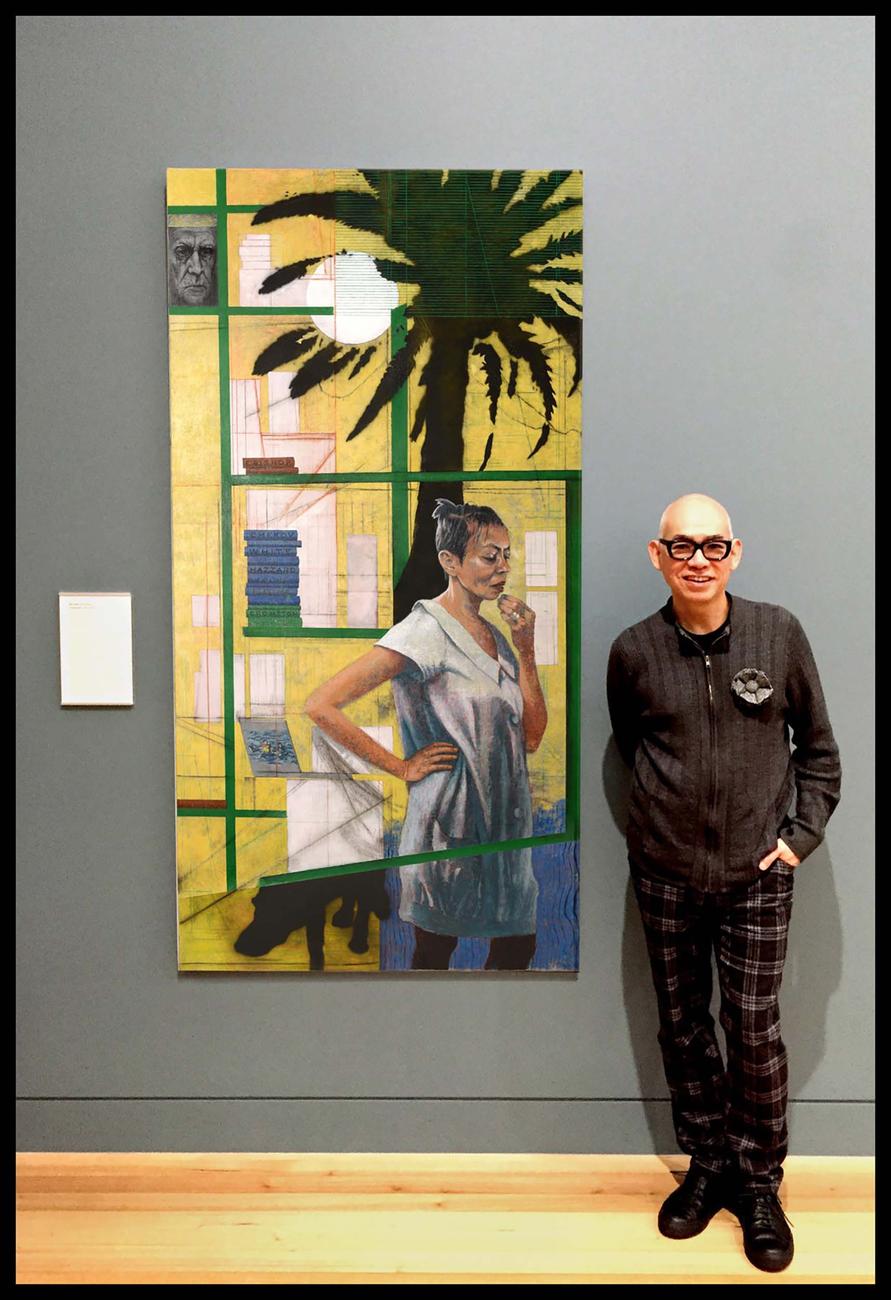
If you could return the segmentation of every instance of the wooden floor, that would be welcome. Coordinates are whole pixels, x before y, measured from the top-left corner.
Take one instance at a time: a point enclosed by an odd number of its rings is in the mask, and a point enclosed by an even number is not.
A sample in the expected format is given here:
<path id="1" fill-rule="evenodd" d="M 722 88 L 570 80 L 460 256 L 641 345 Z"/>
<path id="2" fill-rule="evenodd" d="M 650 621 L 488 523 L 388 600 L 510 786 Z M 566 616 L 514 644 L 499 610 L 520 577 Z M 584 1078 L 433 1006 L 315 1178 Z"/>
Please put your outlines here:
<path id="1" fill-rule="evenodd" d="M 739 1224 L 724 1210 L 697 1239 L 677 1242 L 661 1238 L 655 1225 L 658 1206 L 675 1184 L 671 1171 L 686 1168 L 684 1157 L 536 1155 L 321 1154 L 36 1154 L 18 1156 L 18 1284 L 277 1283 L 656 1283 L 873 1283 L 873 1160 L 795 1157 L 786 1161 L 785 1209 L 794 1226 L 796 1253 L 790 1269 L 776 1276 L 759 1272 L 744 1259 Z"/>

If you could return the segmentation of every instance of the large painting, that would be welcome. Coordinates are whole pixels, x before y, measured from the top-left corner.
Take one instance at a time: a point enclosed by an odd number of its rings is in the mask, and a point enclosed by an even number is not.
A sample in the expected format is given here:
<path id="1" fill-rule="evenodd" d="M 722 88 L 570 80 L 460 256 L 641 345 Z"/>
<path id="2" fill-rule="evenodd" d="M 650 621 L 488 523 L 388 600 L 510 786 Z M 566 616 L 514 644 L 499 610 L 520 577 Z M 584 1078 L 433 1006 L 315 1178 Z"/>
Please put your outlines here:
<path id="1" fill-rule="evenodd" d="M 167 177 L 178 924 L 179 968 L 184 971 L 561 971 L 578 969 L 578 920 L 582 183 L 579 171 L 172 169 Z"/>

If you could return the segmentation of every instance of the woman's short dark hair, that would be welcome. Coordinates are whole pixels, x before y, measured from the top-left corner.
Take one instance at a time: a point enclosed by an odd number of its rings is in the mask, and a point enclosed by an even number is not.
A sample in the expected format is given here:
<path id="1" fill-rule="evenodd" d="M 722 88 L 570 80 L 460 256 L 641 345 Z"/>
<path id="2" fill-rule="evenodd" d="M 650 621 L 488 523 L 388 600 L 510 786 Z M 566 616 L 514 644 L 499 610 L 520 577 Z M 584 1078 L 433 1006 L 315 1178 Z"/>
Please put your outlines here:
<path id="1" fill-rule="evenodd" d="M 432 516 L 437 522 L 435 540 L 436 552 L 447 551 L 455 555 L 463 562 L 470 537 L 482 528 L 495 526 L 505 527 L 502 520 L 494 510 L 487 506 L 468 504 L 456 504 L 446 499 L 439 498 Z"/>

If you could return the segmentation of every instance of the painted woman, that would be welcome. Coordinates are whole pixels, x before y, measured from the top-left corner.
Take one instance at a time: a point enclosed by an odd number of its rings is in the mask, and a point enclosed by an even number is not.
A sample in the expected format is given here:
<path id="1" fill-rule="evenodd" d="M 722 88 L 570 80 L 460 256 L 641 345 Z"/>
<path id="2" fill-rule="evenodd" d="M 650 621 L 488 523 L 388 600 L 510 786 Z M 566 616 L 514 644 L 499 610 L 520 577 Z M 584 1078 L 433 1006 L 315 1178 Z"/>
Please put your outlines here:
<path id="1" fill-rule="evenodd" d="M 526 754 L 538 748 L 548 722 L 534 654 L 535 611 L 505 591 L 510 568 L 510 535 L 492 508 L 439 500 L 435 509 L 437 554 L 448 586 L 436 599 L 417 601 L 409 615 L 385 634 L 373 649 L 311 693 L 305 711 L 325 733 L 364 760 L 409 783 L 408 805 L 399 845 L 400 856 L 523 839 L 532 836 L 532 810 Z M 414 927 L 413 969 L 446 969 L 460 936 L 489 938 L 487 969 L 527 969 L 534 953 L 538 889 L 532 869 L 532 848 L 520 847 L 401 866 L 400 917 Z M 391 681 L 405 758 L 386 750 L 348 719 L 344 709 L 387 681 Z M 486 601 L 495 603 L 513 641 L 480 613 Z"/>

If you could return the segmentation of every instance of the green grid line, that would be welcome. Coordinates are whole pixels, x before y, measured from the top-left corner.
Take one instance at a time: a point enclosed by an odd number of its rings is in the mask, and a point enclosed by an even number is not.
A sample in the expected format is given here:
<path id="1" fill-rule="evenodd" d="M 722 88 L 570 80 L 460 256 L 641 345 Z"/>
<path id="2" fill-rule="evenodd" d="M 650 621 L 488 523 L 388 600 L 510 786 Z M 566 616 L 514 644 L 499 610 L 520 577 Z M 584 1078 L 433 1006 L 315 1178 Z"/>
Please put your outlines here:
<path id="1" fill-rule="evenodd" d="M 286 818 L 286 811 L 235 809 L 234 605 L 232 585 L 232 487 L 246 485 L 379 482 L 402 486 L 413 482 L 560 481 L 566 483 L 566 529 L 568 549 L 567 621 L 567 829 L 563 833 L 484 845 L 478 845 L 261 878 L 261 886 L 390 867 L 570 841 L 578 838 L 580 799 L 580 655 L 581 651 L 580 588 L 581 552 L 579 470 L 451 471 L 409 473 L 408 468 L 408 382 L 391 402 L 391 472 L 361 474 L 232 476 L 231 471 L 231 435 L 229 411 L 229 316 L 234 315 L 278 316 L 295 315 L 333 315 L 334 307 L 230 307 L 228 300 L 228 213 L 259 211 L 263 205 L 226 205 L 226 169 L 216 169 L 217 205 L 167 205 L 169 213 L 213 213 L 217 216 L 219 307 L 169 307 L 170 315 L 216 316 L 218 320 L 222 490 L 221 495 L 221 532 L 225 785 L 226 809 L 177 809 L 178 816 L 218 816 L 226 818 L 226 865 L 227 891 L 237 889 L 235 826 L 236 818 Z M 393 495 L 393 586 L 397 582 L 409 555 L 408 492 Z M 380 636 L 382 629 L 303 629 L 298 635 L 352 638 Z M 391 355 L 405 344 L 407 328 L 405 306 L 394 309 L 391 320 Z M 294 636 L 287 633 L 245 628 L 245 636 Z"/>
<path id="2" fill-rule="evenodd" d="M 266 629 L 256 625 L 241 628 L 243 635 L 250 638 L 310 638 L 379 639 L 390 629 L 370 628 L 324 628 Z"/>
<path id="3" fill-rule="evenodd" d="M 465 857 L 475 857 L 494 852 L 505 852 L 557 843 L 570 842 L 573 837 L 566 832 L 479 845 L 454 847 L 447 849 L 372 860 L 335 867 L 317 868 L 271 876 L 259 877 L 260 888 L 293 882 L 297 880 L 338 876 L 376 869 L 381 869 Z"/>
<path id="4" fill-rule="evenodd" d="M 579 481 L 581 472 L 577 470 L 533 471 L 519 471 L 495 470 L 491 471 L 428 471 L 424 472 L 392 471 L 337 473 L 239 475 L 230 477 L 230 483 L 235 486 L 356 483 L 402 483 L 447 481 L 452 482 L 474 482 L 487 481 L 570 482 Z"/>
<path id="5" fill-rule="evenodd" d="M 235 213 L 255 213 L 261 210 L 266 205 L 258 204 L 253 205 L 247 204 L 224 204 L 209 205 L 195 204 L 167 204 L 167 212 L 175 214 L 202 213 L 219 214 L 220 210 L 228 214 Z M 217 176 L 221 171 L 225 173 L 225 169 L 217 169 Z"/>
<path id="6" fill-rule="evenodd" d="M 228 309 L 229 315 L 249 315 L 272 316 L 291 315 L 334 316 L 334 306 L 317 306 L 297 305 L 295 306 L 233 306 Z"/>
<path id="7" fill-rule="evenodd" d="M 409 495 L 406 481 L 405 491 L 396 492 L 395 485 L 405 481 L 400 477 L 394 477 L 391 499 L 392 553 L 392 583 L 394 591 L 408 561 L 410 547 L 409 536 Z M 408 379 L 391 400 L 391 469 L 394 476 L 406 475 L 408 471 Z M 391 311 L 391 359 L 406 345 L 407 333 L 406 308 L 400 305 Z"/>
<path id="8" fill-rule="evenodd" d="M 170 305 L 167 310 L 169 315 L 221 316 L 220 315 L 275 317 L 286 316 L 330 316 L 334 314 L 334 308 L 325 306 L 279 306 L 271 307 L 234 306 L 230 307 L 210 306 L 188 306 Z M 222 262 L 222 256 L 218 260 Z"/>
<path id="9" fill-rule="evenodd" d="M 566 629 L 567 633 L 566 730 L 567 760 L 566 828 L 574 840 L 579 838 L 580 818 L 580 755 L 581 669 L 581 502 L 580 481 L 567 482 L 565 492 L 565 509 L 567 549 L 567 596 Z"/>
<path id="10" fill-rule="evenodd" d="M 226 872 L 227 890 L 237 888 L 237 864 L 235 838 L 235 716 L 234 689 L 234 608 L 232 578 L 232 496 L 228 484 L 231 467 L 231 438 L 229 406 L 228 251 L 228 234 L 225 221 L 226 169 L 216 169 L 218 240 L 218 282 L 220 305 L 218 328 L 221 471 L 221 495 L 220 510 L 221 536 L 223 668 L 224 760 L 226 811 Z"/>
<path id="11" fill-rule="evenodd" d="M 202 808 L 177 808 L 177 815 L 181 817 L 224 817 L 228 818 L 230 814 L 228 809 L 218 808 Z M 234 809 L 234 818 L 273 818 L 284 819 L 287 815 L 286 810 L 274 809 L 270 810 Z"/>

